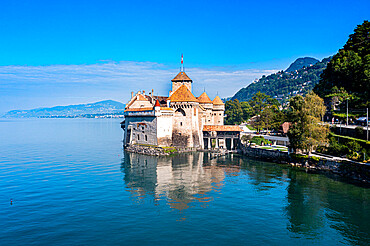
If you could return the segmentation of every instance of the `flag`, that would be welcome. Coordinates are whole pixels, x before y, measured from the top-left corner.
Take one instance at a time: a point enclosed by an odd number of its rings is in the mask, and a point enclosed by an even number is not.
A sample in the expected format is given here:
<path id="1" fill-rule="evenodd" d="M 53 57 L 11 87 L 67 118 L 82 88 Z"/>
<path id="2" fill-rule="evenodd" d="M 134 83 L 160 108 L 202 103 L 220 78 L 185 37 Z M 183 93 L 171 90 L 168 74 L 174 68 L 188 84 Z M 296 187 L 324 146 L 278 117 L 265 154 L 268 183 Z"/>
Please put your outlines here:
<path id="1" fill-rule="evenodd" d="M 183 55 L 182 53 L 181 60 L 181 64 L 183 64 Z"/>

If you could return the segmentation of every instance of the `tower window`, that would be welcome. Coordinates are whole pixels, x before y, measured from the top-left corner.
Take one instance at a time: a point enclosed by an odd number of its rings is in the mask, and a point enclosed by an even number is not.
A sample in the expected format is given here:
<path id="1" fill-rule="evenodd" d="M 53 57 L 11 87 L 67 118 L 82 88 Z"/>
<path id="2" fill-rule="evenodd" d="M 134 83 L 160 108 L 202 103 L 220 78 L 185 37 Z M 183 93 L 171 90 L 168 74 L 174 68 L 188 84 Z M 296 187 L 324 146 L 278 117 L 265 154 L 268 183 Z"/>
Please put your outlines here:
<path id="1" fill-rule="evenodd" d="M 182 126 L 182 122 L 180 122 L 180 126 Z"/>
<path id="2" fill-rule="evenodd" d="M 147 135 L 145 135 L 145 141 L 147 141 Z"/>
<path id="3" fill-rule="evenodd" d="M 139 141 L 140 139 L 140 135 L 138 133 L 137 138 Z"/>

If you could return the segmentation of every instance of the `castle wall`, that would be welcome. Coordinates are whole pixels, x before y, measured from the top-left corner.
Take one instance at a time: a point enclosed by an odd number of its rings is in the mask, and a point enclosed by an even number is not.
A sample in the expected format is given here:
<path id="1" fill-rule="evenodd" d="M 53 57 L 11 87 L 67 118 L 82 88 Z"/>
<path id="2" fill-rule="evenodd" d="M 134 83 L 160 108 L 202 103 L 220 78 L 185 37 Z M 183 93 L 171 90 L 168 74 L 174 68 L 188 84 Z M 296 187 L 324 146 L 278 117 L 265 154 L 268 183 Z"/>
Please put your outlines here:
<path id="1" fill-rule="evenodd" d="M 172 145 L 172 141 L 173 121 L 172 116 L 167 116 L 163 115 L 159 117 L 157 117 L 157 135 L 158 145 L 163 147 L 167 146 L 168 147 Z"/>
<path id="2" fill-rule="evenodd" d="M 154 117 L 142 117 L 139 116 L 135 117 L 125 117 L 125 132 L 124 141 L 125 145 L 130 144 L 143 144 L 156 145 L 158 144 L 157 139 L 157 118 L 153 116 Z"/>

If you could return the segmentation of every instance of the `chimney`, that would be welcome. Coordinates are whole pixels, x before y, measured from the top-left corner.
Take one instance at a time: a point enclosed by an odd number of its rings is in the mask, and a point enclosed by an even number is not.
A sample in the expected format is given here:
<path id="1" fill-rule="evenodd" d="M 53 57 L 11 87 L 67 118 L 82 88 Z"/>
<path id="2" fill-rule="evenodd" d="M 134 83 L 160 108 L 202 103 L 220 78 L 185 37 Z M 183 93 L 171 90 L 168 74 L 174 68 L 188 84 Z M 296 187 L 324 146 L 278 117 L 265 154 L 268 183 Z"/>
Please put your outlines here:
<path id="1" fill-rule="evenodd" d="M 143 95 L 145 95 L 145 91 L 143 89 Z"/>
<path id="2" fill-rule="evenodd" d="M 131 100 L 133 98 L 134 92 L 132 90 L 131 95 Z"/>

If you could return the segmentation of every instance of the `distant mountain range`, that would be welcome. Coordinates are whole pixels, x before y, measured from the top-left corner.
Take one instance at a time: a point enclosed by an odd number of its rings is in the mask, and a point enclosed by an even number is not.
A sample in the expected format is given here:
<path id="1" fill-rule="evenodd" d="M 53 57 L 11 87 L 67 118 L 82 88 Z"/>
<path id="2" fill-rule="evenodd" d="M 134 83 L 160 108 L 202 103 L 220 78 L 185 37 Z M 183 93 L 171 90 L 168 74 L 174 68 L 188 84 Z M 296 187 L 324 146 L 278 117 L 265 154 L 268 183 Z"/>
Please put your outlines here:
<path id="1" fill-rule="evenodd" d="M 232 100 L 237 99 L 240 101 L 247 101 L 253 97 L 253 95 L 259 91 L 279 100 L 283 104 L 291 97 L 298 95 L 304 95 L 309 91 L 313 89 L 315 85 L 319 82 L 321 74 L 326 67 L 331 58 L 326 58 L 321 61 L 314 58 L 307 57 L 303 58 L 300 58 L 293 62 L 286 71 L 282 71 L 266 76 L 264 76 L 246 87 L 241 89 L 231 98 Z"/>
<path id="2" fill-rule="evenodd" d="M 116 114 L 123 113 L 125 106 L 126 105 L 119 102 L 111 100 L 104 100 L 106 101 L 95 102 L 97 103 L 84 104 L 64 106 L 58 106 L 47 108 L 40 108 L 28 110 L 13 110 L 6 113 L 3 117 L 10 118 L 25 118 L 36 117 L 40 118 L 57 117 L 92 117 L 101 115 L 112 114 Z"/>

